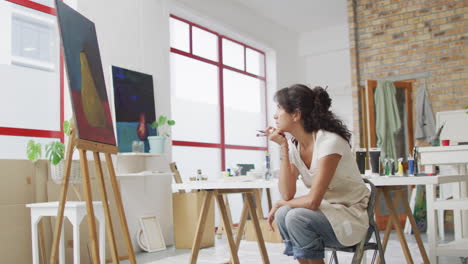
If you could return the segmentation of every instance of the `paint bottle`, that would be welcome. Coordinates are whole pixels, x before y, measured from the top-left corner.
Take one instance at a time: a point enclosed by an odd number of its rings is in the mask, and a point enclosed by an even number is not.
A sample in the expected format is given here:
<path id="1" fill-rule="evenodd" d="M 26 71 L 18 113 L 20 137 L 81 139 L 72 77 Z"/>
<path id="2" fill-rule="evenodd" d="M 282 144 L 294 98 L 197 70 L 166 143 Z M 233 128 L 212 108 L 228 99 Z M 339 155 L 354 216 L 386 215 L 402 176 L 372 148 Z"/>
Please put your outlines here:
<path id="1" fill-rule="evenodd" d="M 390 174 L 390 163 L 388 159 L 384 159 L 384 175 L 389 176 Z"/>
<path id="2" fill-rule="evenodd" d="M 412 174 L 417 175 L 418 175 L 419 171 L 419 167 L 418 154 L 419 152 L 418 147 L 415 146 L 413 150 L 414 167 L 414 173 Z"/>
<path id="3" fill-rule="evenodd" d="M 266 168 L 265 176 L 265 180 L 269 180 L 271 177 L 270 160 L 270 156 L 268 151 L 266 151 L 265 158 L 265 170 Z"/>
<path id="4" fill-rule="evenodd" d="M 414 168 L 415 162 L 414 164 L 414 159 L 411 155 L 409 158 L 408 156 L 408 172 L 409 176 L 414 176 Z"/>
<path id="5" fill-rule="evenodd" d="M 390 159 L 389 163 L 391 164 L 389 164 L 390 168 L 390 175 L 394 176 L 395 174 L 395 161 L 394 159 Z"/>
<path id="6" fill-rule="evenodd" d="M 398 168 L 397 175 L 400 176 L 404 176 L 403 160 L 403 158 L 399 158 L 398 161 Z"/>

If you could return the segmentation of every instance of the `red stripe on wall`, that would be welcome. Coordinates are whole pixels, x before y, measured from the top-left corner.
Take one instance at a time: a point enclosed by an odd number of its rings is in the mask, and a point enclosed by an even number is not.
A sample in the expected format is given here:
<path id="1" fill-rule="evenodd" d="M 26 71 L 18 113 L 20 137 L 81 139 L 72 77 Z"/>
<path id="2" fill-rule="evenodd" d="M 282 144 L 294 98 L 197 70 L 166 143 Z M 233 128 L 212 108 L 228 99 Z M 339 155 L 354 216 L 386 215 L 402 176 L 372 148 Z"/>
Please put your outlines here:
<path id="1" fill-rule="evenodd" d="M 177 146 L 183 146 L 200 147 L 217 148 L 221 148 L 221 144 L 213 143 L 194 142 L 186 141 L 178 141 L 174 140 L 173 142 L 172 140 L 172 145 Z"/>
<path id="2" fill-rule="evenodd" d="M 56 15 L 56 13 L 55 9 L 48 6 L 37 3 L 32 1 L 26 0 L 5 0 L 22 6 L 23 6 L 39 11 L 53 15 Z"/>
<path id="3" fill-rule="evenodd" d="M 0 127 L 0 135 L 16 136 L 33 137 L 55 138 L 61 138 L 62 133 L 63 132 L 59 131 L 39 130 L 33 129 L 15 128 L 5 127 Z"/>
<path id="4" fill-rule="evenodd" d="M 199 147 L 216 148 L 221 148 L 223 144 L 211 143 L 196 142 L 186 141 L 180 141 L 174 140 L 172 145 L 175 146 Z M 229 149 L 249 150 L 253 150 L 266 151 L 267 147 L 246 146 L 240 145 L 224 145 L 224 148 Z"/>
<path id="5" fill-rule="evenodd" d="M 267 147 L 259 147 L 249 146 L 233 145 L 225 145 L 226 150 L 227 149 L 231 149 L 248 150 L 258 150 L 267 151 Z"/>

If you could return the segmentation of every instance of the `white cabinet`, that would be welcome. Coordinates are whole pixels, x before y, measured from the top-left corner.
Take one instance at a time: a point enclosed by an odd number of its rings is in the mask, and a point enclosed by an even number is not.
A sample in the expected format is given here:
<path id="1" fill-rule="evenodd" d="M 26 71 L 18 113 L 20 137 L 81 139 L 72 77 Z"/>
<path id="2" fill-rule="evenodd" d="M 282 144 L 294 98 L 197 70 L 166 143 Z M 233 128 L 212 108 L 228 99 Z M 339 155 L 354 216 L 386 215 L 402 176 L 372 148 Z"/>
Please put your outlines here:
<path id="1" fill-rule="evenodd" d="M 115 158 L 116 175 L 120 183 L 120 189 L 127 220 L 128 226 L 134 249 L 139 251 L 139 247 L 135 239 L 135 235 L 139 228 L 139 217 L 144 216 L 156 216 L 159 220 L 166 245 L 173 245 L 173 230 L 172 191 L 171 187 L 173 174 L 170 172 L 169 163 L 164 156 L 147 153 L 119 153 Z"/>
<path id="2" fill-rule="evenodd" d="M 449 200 L 438 199 L 436 196 L 436 184 L 426 184 L 427 214 L 428 228 L 429 258 L 431 263 L 437 263 L 437 256 L 453 256 L 468 257 L 468 213 L 467 184 L 468 176 L 466 167 L 468 163 L 468 145 L 461 145 L 459 146 L 427 147 L 419 148 L 421 165 L 453 165 L 458 167 L 458 173 L 460 180 L 452 185 L 452 191 L 453 199 Z M 437 229 L 436 214 L 437 210 L 454 210 L 455 240 L 448 243 L 442 243 L 437 240 Z"/>

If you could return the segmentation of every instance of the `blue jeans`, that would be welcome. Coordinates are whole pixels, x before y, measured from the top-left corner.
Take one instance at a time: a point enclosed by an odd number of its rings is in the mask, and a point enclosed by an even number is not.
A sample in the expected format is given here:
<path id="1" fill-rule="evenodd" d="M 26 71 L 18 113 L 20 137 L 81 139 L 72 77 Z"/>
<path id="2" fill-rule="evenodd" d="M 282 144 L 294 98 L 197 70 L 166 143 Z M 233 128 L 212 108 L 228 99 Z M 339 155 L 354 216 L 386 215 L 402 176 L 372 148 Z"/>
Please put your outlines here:
<path id="1" fill-rule="evenodd" d="M 323 213 L 319 210 L 312 210 L 304 208 L 291 208 L 287 206 L 283 206 L 278 209 L 275 215 L 275 220 L 286 247 L 284 253 L 285 255 L 292 256 L 296 259 L 324 259 L 324 248 L 332 246 L 335 247 L 344 247 L 337 239 L 333 230 L 329 222 Z"/>

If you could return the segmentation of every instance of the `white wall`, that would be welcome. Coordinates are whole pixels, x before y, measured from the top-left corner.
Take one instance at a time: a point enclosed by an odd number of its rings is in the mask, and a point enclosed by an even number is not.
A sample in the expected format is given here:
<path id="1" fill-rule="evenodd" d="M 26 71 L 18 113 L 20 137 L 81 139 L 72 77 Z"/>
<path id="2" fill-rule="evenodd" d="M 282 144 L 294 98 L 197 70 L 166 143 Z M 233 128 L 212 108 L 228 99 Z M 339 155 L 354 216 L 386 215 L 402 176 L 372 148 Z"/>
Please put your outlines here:
<path id="1" fill-rule="evenodd" d="M 58 37 L 55 37 L 57 31 L 55 27 L 55 17 L 38 11 L 5 1 L 0 1 L 0 76 L 3 83 L 0 87 L 0 127 L 12 127 L 19 128 L 56 131 L 60 130 L 59 71 L 59 66 Z M 23 59 L 21 63 L 14 59 L 12 42 L 14 43 L 13 37 L 12 21 L 14 17 L 19 17 L 23 20 L 50 28 L 52 50 L 58 50 L 50 54 L 51 61 L 46 62 L 37 60 Z M 26 142 L 33 138 L 36 142 L 47 143 L 58 139 L 34 138 L 14 136 L 0 136 L 0 158 L 7 159 L 26 159 Z M 36 44 L 33 37 L 30 43 Z M 44 65 L 52 66 L 45 70 Z M 22 31 L 14 33 L 18 34 Z"/>
<path id="2" fill-rule="evenodd" d="M 312 87 L 318 85 L 324 87 L 328 85 L 328 91 L 332 99 L 332 105 L 331 109 L 338 117 L 342 119 L 351 131 L 353 131 L 352 93 L 351 88 L 351 69 L 349 49 L 349 44 L 348 23 L 342 24 L 313 31 L 301 34 L 299 44 L 299 51 L 305 71 L 306 83 Z M 341 8 L 347 8 L 345 2 Z"/>

